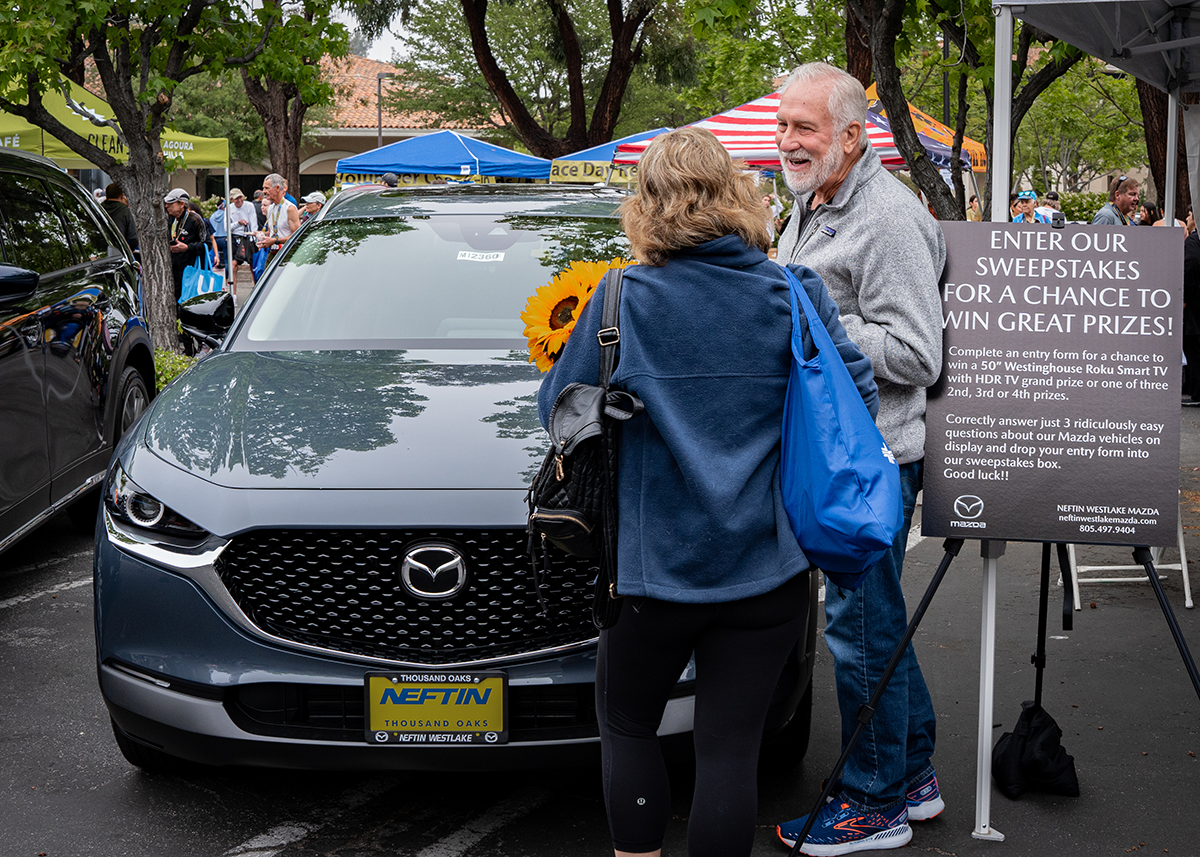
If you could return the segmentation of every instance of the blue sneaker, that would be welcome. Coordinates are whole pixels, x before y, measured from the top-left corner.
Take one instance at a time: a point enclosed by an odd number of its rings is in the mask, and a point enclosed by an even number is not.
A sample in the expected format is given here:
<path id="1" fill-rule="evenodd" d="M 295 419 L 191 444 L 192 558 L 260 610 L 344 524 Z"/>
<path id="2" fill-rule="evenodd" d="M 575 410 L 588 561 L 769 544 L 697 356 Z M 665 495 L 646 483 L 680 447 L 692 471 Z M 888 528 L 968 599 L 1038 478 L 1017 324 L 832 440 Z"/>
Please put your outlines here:
<path id="1" fill-rule="evenodd" d="M 932 772 L 927 779 L 909 789 L 906 794 L 906 801 L 909 821 L 922 821 L 932 819 L 941 813 L 945 808 L 945 803 L 941 797 L 936 774 Z M 832 802 L 841 786 L 841 781 L 837 780 L 834 793 L 827 799 L 827 803 Z M 823 791 L 826 781 L 822 779 L 821 786 Z"/>
<path id="2" fill-rule="evenodd" d="M 834 857 L 859 851 L 899 848 L 911 842 L 912 832 L 908 822 L 907 807 L 903 803 L 885 813 L 875 811 L 859 812 L 842 800 L 835 800 L 822 808 L 806 840 L 800 849 L 800 853 L 817 857 Z M 804 816 L 777 826 L 777 833 L 781 841 L 789 847 L 793 847 L 808 818 Z"/>
<path id="3" fill-rule="evenodd" d="M 922 821 L 934 818 L 944 810 L 945 804 L 941 797 L 936 774 L 932 772 L 927 779 L 909 789 L 906 795 L 906 801 L 909 821 Z"/>

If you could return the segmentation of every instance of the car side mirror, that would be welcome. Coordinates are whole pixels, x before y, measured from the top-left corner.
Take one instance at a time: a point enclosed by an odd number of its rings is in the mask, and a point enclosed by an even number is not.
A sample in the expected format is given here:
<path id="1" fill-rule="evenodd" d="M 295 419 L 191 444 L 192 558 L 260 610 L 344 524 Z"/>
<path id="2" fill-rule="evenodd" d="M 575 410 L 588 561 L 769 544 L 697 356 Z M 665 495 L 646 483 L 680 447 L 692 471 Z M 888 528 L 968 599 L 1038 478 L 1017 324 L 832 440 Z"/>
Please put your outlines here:
<path id="1" fill-rule="evenodd" d="M 206 340 L 221 340 L 228 331 L 234 320 L 235 312 L 233 296 L 224 290 L 212 293 L 200 294 L 179 305 L 179 318 L 182 326 L 203 334 Z"/>
<path id="2" fill-rule="evenodd" d="M 19 267 L 4 265 L 0 265 L 0 304 L 11 304 L 32 296 L 37 289 L 40 277 L 37 272 Z"/>

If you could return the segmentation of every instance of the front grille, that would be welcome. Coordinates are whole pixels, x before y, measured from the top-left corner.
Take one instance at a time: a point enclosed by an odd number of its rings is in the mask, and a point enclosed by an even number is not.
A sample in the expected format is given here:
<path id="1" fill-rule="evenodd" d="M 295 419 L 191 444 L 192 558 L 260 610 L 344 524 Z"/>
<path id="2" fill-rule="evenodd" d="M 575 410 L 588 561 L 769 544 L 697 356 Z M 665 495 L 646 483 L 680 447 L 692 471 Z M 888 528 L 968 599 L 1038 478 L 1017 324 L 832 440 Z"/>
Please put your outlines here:
<path id="1" fill-rule="evenodd" d="M 545 568 L 539 557 L 540 588 L 548 606 L 548 617 L 540 616 L 524 530 L 256 530 L 234 538 L 216 564 L 217 573 L 239 607 L 258 628 L 279 638 L 344 653 L 433 666 L 484 661 L 585 642 L 597 636 L 590 617 L 595 570 L 575 559 L 553 551 Z M 400 579 L 400 566 L 409 547 L 430 540 L 456 547 L 466 560 L 469 578 L 464 590 L 448 600 L 422 600 L 405 590 Z"/>
<path id="2" fill-rule="evenodd" d="M 233 689 L 226 705 L 231 717 L 240 728 L 253 734 L 299 739 L 359 742 L 364 741 L 364 689 L 361 685 L 347 686 L 271 683 L 247 685 Z M 549 685 L 511 685 L 508 690 L 510 741 L 565 740 L 598 736 L 594 699 L 594 686 L 590 684 L 553 684 Z"/>

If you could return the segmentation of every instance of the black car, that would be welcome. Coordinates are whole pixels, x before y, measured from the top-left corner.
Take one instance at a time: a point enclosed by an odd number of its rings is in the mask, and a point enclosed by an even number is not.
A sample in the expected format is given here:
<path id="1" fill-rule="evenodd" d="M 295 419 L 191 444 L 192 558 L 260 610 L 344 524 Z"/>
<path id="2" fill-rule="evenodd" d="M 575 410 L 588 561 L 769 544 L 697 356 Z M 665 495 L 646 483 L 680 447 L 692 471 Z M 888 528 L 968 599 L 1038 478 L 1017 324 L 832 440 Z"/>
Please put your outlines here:
<path id="1" fill-rule="evenodd" d="M 137 265 L 125 241 L 90 193 L 48 160 L 10 150 L 0 151 L 0 439 L 0 552 L 58 510 L 82 498 L 72 509 L 90 526 L 95 517 L 95 497 L 116 442 L 145 409 L 154 393 L 153 348 L 140 308 Z"/>
<path id="2" fill-rule="evenodd" d="M 593 687 L 597 634 L 591 620 L 594 567 L 559 553 L 535 579 L 528 550 L 525 492 L 548 447 L 535 407 L 541 374 L 532 366 L 520 316 L 527 298 L 573 260 L 600 261 L 629 253 L 615 213 L 622 195 L 603 189 L 456 186 L 424 189 L 358 188 L 340 193 L 281 250 L 221 345 L 168 388 L 118 447 L 108 478 L 94 566 L 99 679 L 119 746 L 131 763 L 154 770 L 179 761 L 305 768 L 479 768 L 563 763 L 576 751 L 592 754 L 598 741 Z M 796 759 L 807 745 L 815 620 L 781 678 L 770 728 L 776 754 Z M 687 668 L 667 709 L 660 733 L 685 736 L 692 727 L 694 667 Z"/>

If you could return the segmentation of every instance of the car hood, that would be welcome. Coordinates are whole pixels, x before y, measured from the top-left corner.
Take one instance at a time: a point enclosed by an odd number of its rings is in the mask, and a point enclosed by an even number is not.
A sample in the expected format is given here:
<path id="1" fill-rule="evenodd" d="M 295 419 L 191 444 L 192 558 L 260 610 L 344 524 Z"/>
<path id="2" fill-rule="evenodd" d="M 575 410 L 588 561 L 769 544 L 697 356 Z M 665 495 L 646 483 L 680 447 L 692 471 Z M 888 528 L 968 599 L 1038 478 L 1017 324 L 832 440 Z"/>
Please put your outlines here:
<path id="1" fill-rule="evenodd" d="M 407 489 L 512 489 L 528 485 L 547 449 L 546 435 L 537 418 L 538 373 L 521 351 L 356 351 L 215 353 L 197 364 L 160 394 L 146 422 L 145 444 L 158 458 L 213 483 L 230 488 Z"/>

